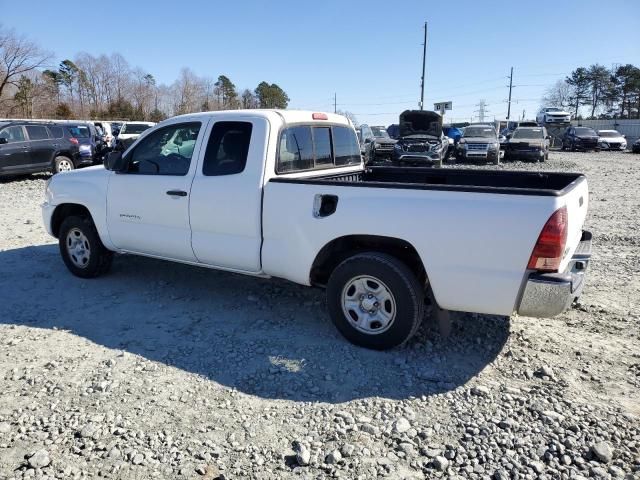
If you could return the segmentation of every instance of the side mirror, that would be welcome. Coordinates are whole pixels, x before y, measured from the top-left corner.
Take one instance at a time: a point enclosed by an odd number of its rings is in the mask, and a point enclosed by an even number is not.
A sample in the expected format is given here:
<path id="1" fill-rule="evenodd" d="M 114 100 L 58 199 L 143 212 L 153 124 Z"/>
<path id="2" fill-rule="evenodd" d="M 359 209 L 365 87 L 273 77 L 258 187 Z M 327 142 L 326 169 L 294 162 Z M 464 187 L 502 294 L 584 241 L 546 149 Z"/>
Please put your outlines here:
<path id="1" fill-rule="evenodd" d="M 371 138 L 366 138 L 364 142 L 367 143 L 371 143 L 372 139 L 371 141 Z"/>
<path id="2" fill-rule="evenodd" d="M 8 139 L 5 137 L 0 137 L 0 145 L 5 144 L 9 143 L 8 142 Z"/>
<path id="3" fill-rule="evenodd" d="M 111 151 L 107 156 L 104 162 L 104 165 L 107 170 L 118 172 L 122 172 L 125 171 L 127 164 L 126 160 L 124 160 L 121 151 Z"/>

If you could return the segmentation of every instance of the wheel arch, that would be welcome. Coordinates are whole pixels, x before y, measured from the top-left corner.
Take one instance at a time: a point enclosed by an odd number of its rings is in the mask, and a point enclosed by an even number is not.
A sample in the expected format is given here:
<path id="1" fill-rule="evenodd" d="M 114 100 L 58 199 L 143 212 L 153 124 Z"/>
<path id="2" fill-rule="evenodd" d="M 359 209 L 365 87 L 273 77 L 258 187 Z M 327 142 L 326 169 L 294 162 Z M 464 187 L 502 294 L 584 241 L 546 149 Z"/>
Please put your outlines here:
<path id="1" fill-rule="evenodd" d="M 356 235 L 342 236 L 334 239 L 323 246 L 317 254 L 312 264 L 309 275 L 311 285 L 320 286 L 325 286 L 332 272 L 342 261 L 351 256 L 362 252 L 373 251 L 388 254 L 404 262 L 407 266 L 416 276 L 420 283 L 426 286 L 428 282 L 427 274 L 422 259 L 413 245 L 407 241 L 399 238 L 374 235 Z"/>
<path id="2" fill-rule="evenodd" d="M 83 205 L 75 203 L 65 203 L 57 206 L 54 211 L 51 218 L 51 231 L 54 237 L 58 239 L 60 228 L 64 219 L 70 216 L 87 216 L 93 219 L 91 213 L 87 207 Z"/>

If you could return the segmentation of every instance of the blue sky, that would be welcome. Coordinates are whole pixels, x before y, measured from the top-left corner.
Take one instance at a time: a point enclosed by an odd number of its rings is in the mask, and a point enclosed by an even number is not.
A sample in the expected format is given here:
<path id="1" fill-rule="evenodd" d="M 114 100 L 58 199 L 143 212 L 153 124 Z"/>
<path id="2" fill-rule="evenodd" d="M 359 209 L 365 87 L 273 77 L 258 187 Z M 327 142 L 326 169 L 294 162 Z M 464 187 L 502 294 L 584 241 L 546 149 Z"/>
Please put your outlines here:
<path id="1" fill-rule="evenodd" d="M 15 8 L 19 3 L 0 0 L 1 22 L 36 41 L 55 55 L 56 62 L 82 51 L 94 54 L 121 52 L 130 63 L 151 73 L 162 83 L 172 83 L 182 67 L 190 67 L 196 74 L 214 77 L 224 73 L 240 88 L 253 88 L 262 80 L 278 83 L 291 96 L 291 107 L 332 111 L 334 91 L 337 95 L 338 108 L 353 112 L 361 123 L 388 125 L 396 121 L 400 111 L 418 106 L 423 21 L 429 21 L 425 102 L 428 109 L 436 101 L 453 101 L 453 110 L 447 113 L 448 119 L 469 120 L 481 99 L 487 102 L 490 117 L 505 118 L 509 67 L 514 66 L 514 86 L 512 114 L 534 116 L 544 89 L 577 67 L 597 62 L 609 67 L 619 62 L 640 65 L 640 0 L 584 1 L 559 0 L 515 1 L 338 1 L 245 1 L 223 2 L 184 0 L 179 2 L 111 0 L 82 7 L 44 1 L 28 2 L 29 8 Z"/>

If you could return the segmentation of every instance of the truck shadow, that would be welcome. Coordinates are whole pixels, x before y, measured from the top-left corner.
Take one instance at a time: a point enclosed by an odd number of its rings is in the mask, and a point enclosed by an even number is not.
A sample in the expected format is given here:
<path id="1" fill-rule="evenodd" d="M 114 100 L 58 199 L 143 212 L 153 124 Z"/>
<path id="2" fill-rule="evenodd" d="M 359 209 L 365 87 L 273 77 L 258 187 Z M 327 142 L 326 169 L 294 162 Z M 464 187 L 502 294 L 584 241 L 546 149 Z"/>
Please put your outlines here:
<path id="1" fill-rule="evenodd" d="M 0 252 L 0 289 L 3 299 L 0 305 L 0 323 L 39 328 L 63 329 L 110 349 L 121 350 L 195 374 L 245 393 L 261 397 L 303 401 L 342 402 L 360 398 L 379 397 L 399 399 L 445 392 L 464 384 L 495 359 L 509 337 L 509 319 L 505 317 L 470 314 L 455 314 L 454 330 L 450 338 L 439 338 L 436 328 L 426 323 L 406 347 L 386 352 L 377 352 L 355 347 L 345 341 L 331 324 L 325 309 L 323 291 L 299 286 L 281 280 L 265 280 L 133 256 L 117 257 L 109 275 L 93 280 L 81 280 L 68 273 L 59 256 L 57 245 L 48 244 Z"/>

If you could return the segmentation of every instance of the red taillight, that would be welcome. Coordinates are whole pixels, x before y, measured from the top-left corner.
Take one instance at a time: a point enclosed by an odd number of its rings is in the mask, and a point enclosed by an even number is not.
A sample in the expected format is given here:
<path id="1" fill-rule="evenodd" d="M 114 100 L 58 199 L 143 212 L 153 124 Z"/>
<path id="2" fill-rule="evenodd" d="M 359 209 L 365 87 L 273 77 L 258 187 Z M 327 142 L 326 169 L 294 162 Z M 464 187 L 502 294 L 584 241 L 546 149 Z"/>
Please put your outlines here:
<path id="1" fill-rule="evenodd" d="M 312 116 L 313 120 L 328 120 L 328 118 L 327 114 L 323 113 L 313 113 Z"/>
<path id="2" fill-rule="evenodd" d="M 568 227 L 567 210 L 565 206 L 555 211 L 546 223 L 541 232 L 534 248 L 528 264 L 528 269 L 549 272 L 553 272 L 558 271 L 566 244 Z"/>
<path id="3" fill-rule="evenodd" d="M 78 145 L 79 143 L 78 139 L 74 137 L 70 137 L 69 140 L 72 143 Z"/>

